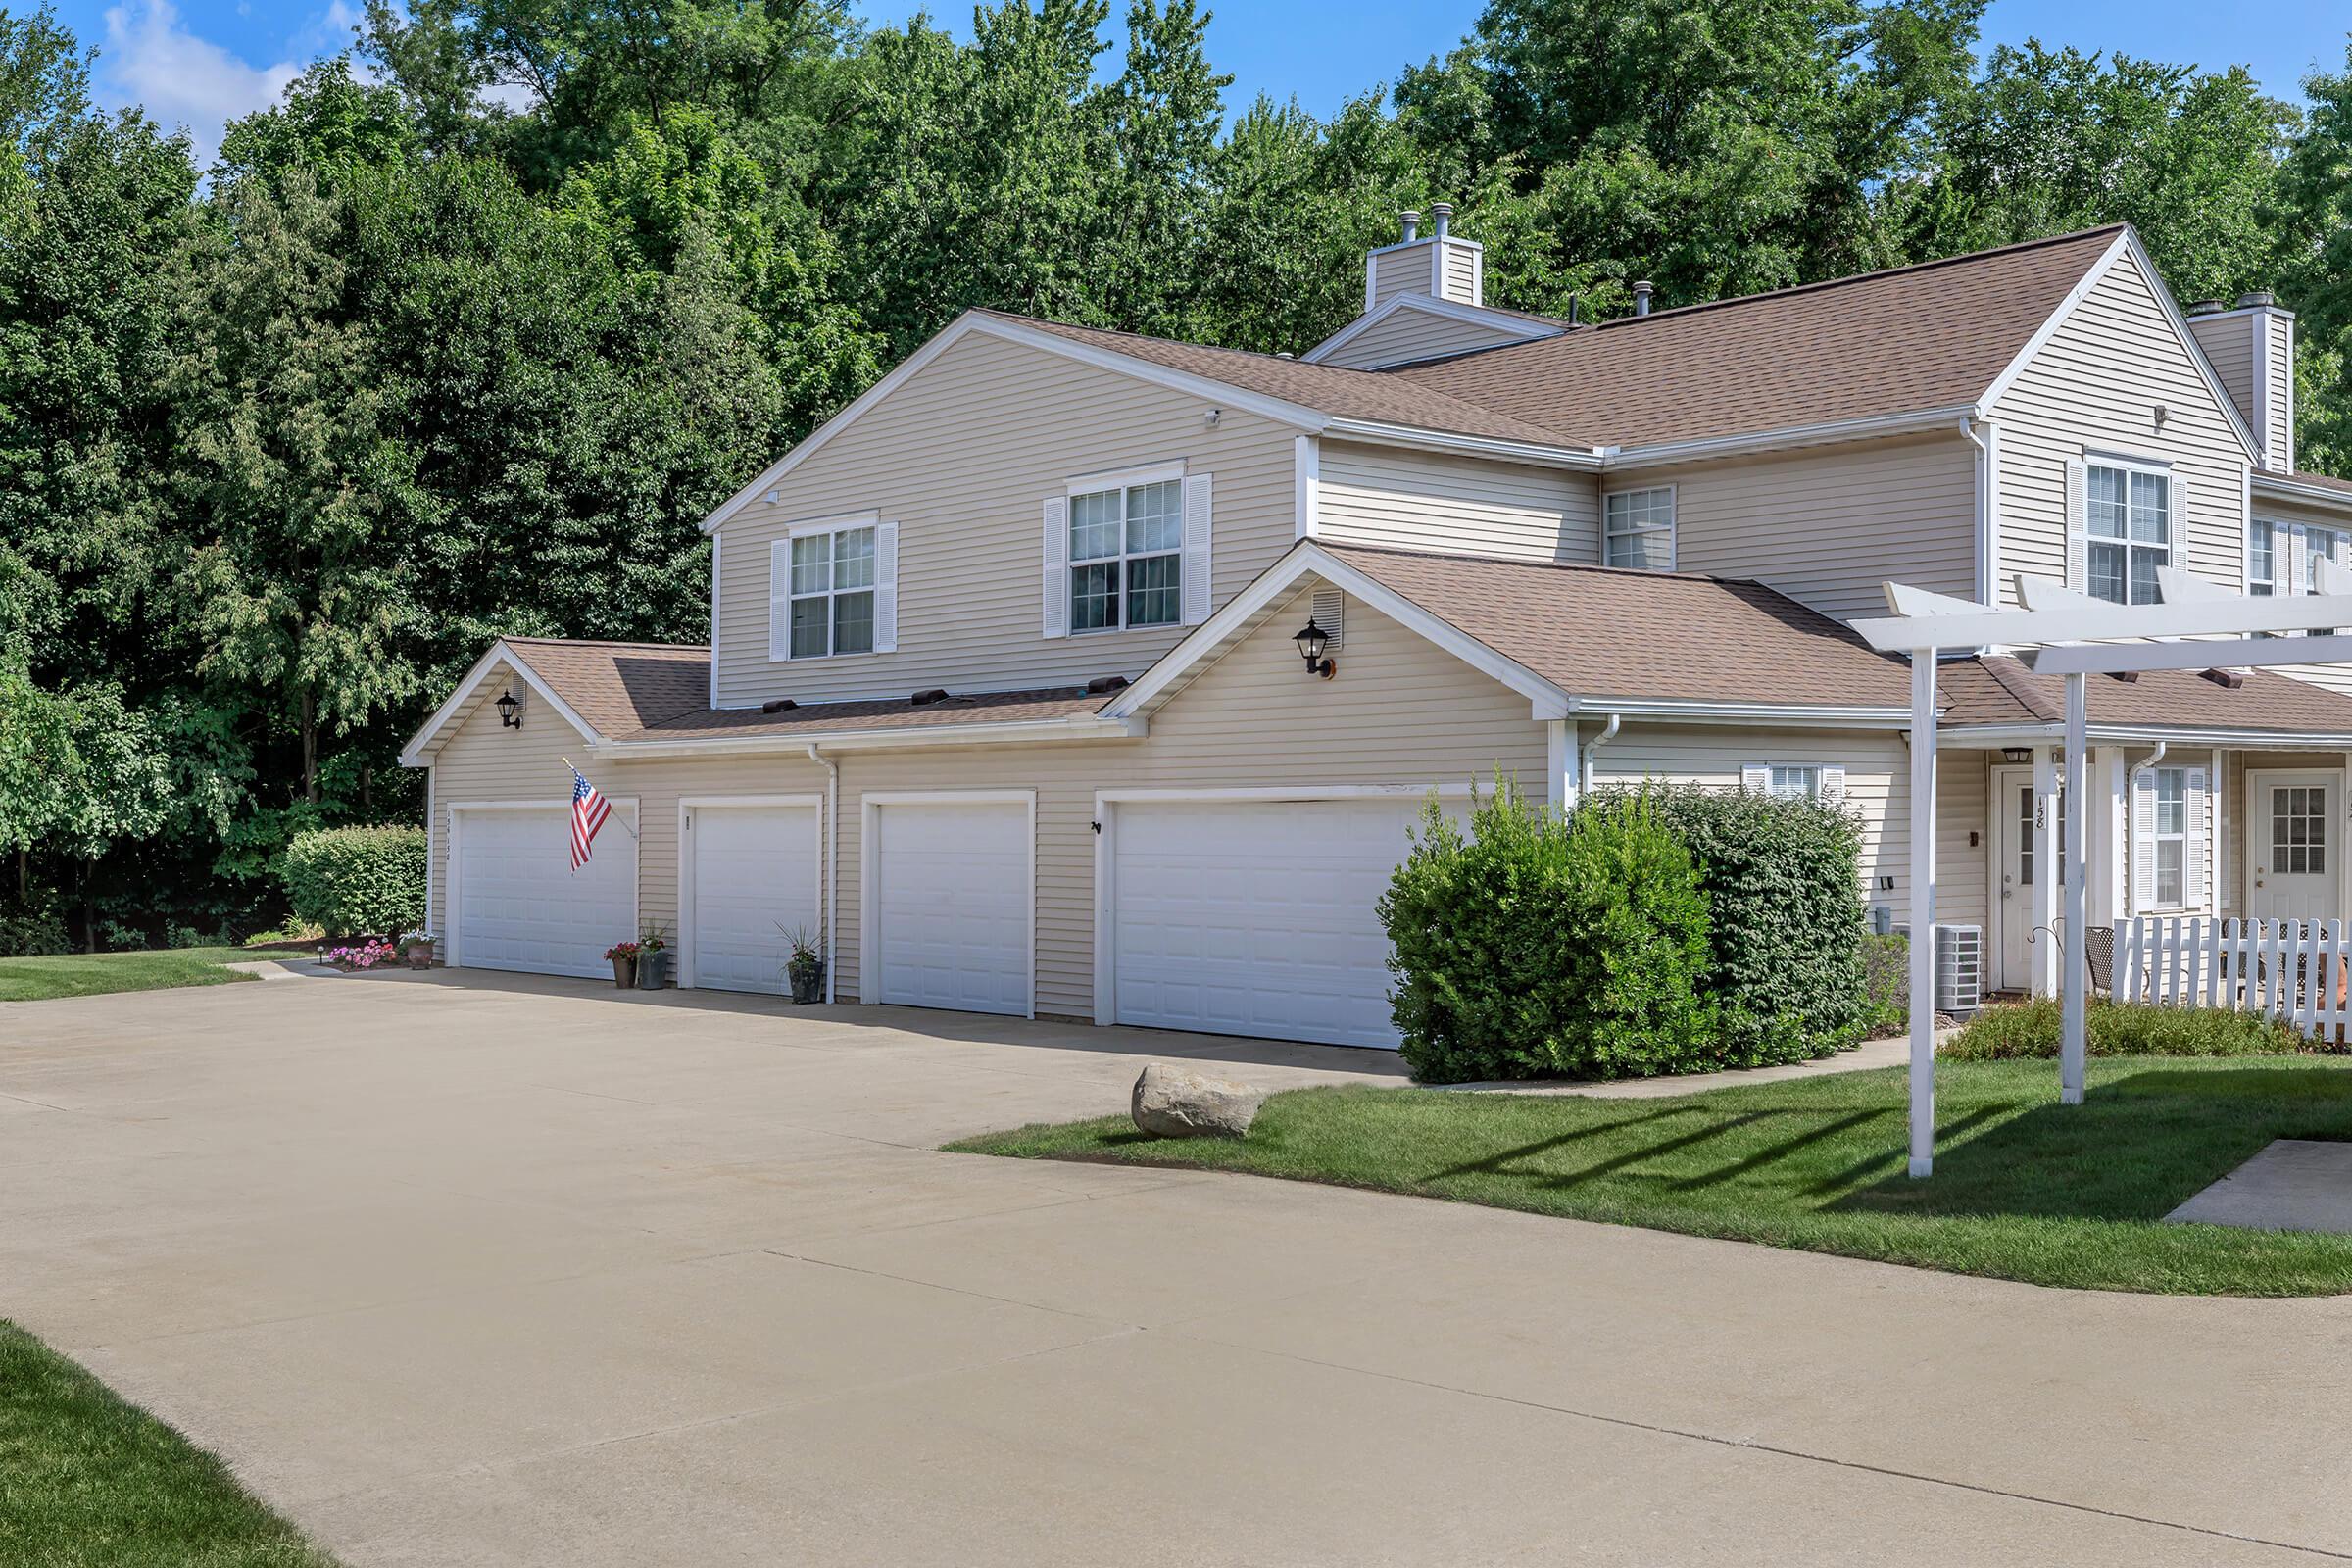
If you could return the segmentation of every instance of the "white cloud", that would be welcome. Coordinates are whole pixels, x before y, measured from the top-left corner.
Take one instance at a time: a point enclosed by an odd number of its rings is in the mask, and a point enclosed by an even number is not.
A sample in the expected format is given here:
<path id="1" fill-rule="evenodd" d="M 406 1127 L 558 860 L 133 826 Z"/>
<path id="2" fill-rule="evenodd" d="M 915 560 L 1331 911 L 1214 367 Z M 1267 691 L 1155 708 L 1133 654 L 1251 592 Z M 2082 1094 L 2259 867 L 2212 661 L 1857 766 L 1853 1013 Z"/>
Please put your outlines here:
<path id="1" fill-rule="evenodd" d="M 286 58 L 265 67 L 252 66 L 220 45 L 189 31 L 172 0 L 132 0 L 105 11 L 107 41 L 99 59 L 99 95 L 114 106 L 139 105 L 159 124 L 186 127 L 195 144 L 199 168 L 211 163 L 226 122 L 273 104 L 309 59 L 340 50 L 348 44 L 359 14 L 342 0 L 331 0 L 324 11 L 314 15 L 286 41 Z"/>

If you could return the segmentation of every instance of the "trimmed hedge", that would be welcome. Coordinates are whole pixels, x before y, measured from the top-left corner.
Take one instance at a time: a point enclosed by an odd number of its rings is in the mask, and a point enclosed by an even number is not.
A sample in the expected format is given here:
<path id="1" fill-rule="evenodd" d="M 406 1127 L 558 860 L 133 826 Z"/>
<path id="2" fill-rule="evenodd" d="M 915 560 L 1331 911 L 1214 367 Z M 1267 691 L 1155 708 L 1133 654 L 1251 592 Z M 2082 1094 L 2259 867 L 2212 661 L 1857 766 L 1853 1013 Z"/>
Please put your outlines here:
<path id="1" fill-rule="evenodd" d="M 424 924 L 427 845 L 424 830 L 416 826 L 338 827 L 295 835 L 284 856 L 282 877 L 295 917 L 333 936 L 393 935 Z"/>
<path id="2" fill-rule="evenodd" d="M 2306 1054 L 2314 1044 L 2297 1029 L 2267 1015 L 2221 1008 L 2122 1002 L 2093 998 L 2088 1001 L 2085 1016 L 2085 1053 L 2099 1056 L 2150 1055 L 2214 1057 Z M 1938 1048 L 1939 1057 L 1958 1061 L 2057 1057 L 2063 1014 L 2058 999 L 2037 998 L 2025 1002 L 1993 1004 L 1981 1009 L 1958 1034 Z"/>
<path id="3" fill-rule="evenodd" d="M 1909 952 L 1906 939 L 1898 935 L 1865 935 L 1861 952 L 1867 1001 L 1867 1015 L 1863 1033 L 1873 1039 L 1902 1032 L 1908 1027 Z"/>
<path id="4" fill-rule="evenodd" d="M 1850 1046 L 1871 1022 L 1862 943 L 1869 930 L 1860 895 L 1861 828 L 1853 812 L 1809 798 L 1722 791 L 1687 785 L 1644 788 L 1659 820 L 1681 836 L 1698 866 L 1712 932 L 1712 962 L 1704 987 L 1721 1008 L 1718 1057 L 1723 1066 L 1747 1067 L 1822 1057 Z M 1613 808 L 1611 791 L 1580 803 L 1577 815 Z"/>
<path id="5" fill-rule="evenodd" d="M 1418 1080 L 1451 1082 L 1556 1075 L 1611 1077 L 1678 1070 L 1707 1047 L 1712 1013 L 1696 992 L 1707 961 L 1705 906 L 1688 851 L 1640 799 L 1568 821 L 1529 806 L 1505 781 L 1474 808 L 1467 836 L 1432 803 L 1378 909 L 1393 943 L 1393 1015 L 1403 1037 L 1402 1054 Z"/>

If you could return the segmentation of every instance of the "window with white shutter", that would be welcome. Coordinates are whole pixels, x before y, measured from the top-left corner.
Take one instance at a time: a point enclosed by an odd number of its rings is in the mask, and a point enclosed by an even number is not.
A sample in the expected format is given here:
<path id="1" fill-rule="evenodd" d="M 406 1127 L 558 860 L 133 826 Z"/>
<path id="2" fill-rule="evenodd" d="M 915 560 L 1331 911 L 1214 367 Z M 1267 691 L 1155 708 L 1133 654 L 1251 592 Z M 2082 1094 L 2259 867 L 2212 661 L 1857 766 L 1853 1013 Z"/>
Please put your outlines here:
<path id="1" fill-rule="evenodd" d="M 2085 573 L 2082 592 L 2117 604 L 2145 605 L 2161 602 L 2156 571 L 2171 563 L 2177 496 L 2173 474 L 2159 467 L 2093 459 L 2083 464 L 2082 544 Z M 2070 501 L 2074 473 L 2070 467 Z"/>
<path id="2" fill-rule="evenodd" d="M 880 523 L 871 513 L 797 524 L 771 546 L 770 659 L 799 660 L 871 653 L 895 648 L 897 525 Z"/>
<path id="3" fill-rule="evenodd" d="M 1051 637 L 1197 623 L 1207 618 L 1210 594 L 1211 496 L 1209 475 L 1186 475 L 1180 463 L 1070 481 L 1065 495 L 1044 504 L 1045 635 Z"/>
<path id="4" fill-rule="evenodd" d="M 2163 765 L 2135 771 L 2132 792 L 2132 894 L 2135 912 L 2202 908 L 2207 897 L 2212 816 L 2206 768 Z"/>

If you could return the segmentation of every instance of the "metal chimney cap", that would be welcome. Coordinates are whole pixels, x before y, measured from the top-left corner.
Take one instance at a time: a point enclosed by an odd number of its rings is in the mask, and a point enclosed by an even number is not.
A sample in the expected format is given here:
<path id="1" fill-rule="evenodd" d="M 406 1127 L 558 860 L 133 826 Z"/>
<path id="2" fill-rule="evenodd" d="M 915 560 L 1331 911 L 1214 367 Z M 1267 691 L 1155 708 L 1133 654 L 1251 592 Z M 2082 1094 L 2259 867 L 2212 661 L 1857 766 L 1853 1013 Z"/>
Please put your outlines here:
<path id="1" fill-rule="evenodd" d="M 1401 232 L 1401 243 L 1412 243 L 1416 239 L 1421 214 L 1414 209 L 1405 209 L 1400 213 Z"/>
<path id="2" fill-rule="evenodd" d="M 1441 201 L 1432 203 L 1430 211 L 1434 226 L 1435 236 L 1442 239 L 1447 237 L 1450 231 L 1450 223 L 1453 208 L 1449 202 Z"/>
<path id="3" fill-rule="evenodd" d="M 2275 293 L 2267 291 L 2255 291 L 2242 294 L 2237 301 L 2238 308 L 2271 307 L 2277 305 Z"/>
<path id="4" fill-rule="evenodd" d="M 2187 308 L 2187 314 L 2193 317 L 2223 313 L 2227 308 L 2224 301 L 2217 299 L 2204 299 L 2191 303 Z"/>
<path id="5" fill-rule="evenodd" d="M 1654 283 L 1649 280 L 1635 280 L 1631 285 L 1634 298 L 1634 311 L 1636 316 L 1646 316 L 1651 311 L 1651 298 L 1654 292 Z"/>

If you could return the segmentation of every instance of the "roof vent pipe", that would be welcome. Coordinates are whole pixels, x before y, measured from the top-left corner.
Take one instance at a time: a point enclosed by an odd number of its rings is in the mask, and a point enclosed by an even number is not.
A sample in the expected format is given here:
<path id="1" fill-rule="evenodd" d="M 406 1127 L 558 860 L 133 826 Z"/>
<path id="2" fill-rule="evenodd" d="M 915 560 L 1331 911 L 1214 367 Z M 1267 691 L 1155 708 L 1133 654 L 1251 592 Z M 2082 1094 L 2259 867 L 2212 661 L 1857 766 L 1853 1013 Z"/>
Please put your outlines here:
<path id="1" fill-rule="evenodd" d="M 1638 318 L 1650 314 L 1654 283 L 1648 280 L 1636 280 L 1631 285 L 1634 298 L 1634 313 Z"/>
<path id="2" fill-rule="evenodd" d="M 2194 302 L 2188 306 L 2186 314 L 2192 317 L 2196 317 L 2223 313 L 2227 308 L 2224 302 L 2218 299 L 2205 299 Z"/>
<path id="3" fill-rule="evenodd" d="M 1418 211 L 1407 209 L 1400 213 L 1401 228 L 1401 243 L 1409 244 L 1416 241 L 1421 215 Z"/>
<path id="4" fill-rule="evenodd" d="M 2237 302 L 2239 308 L 2272 307 L 2276 306 L 2276 295 L 2268 291 L 2256 291 L 2241 294 Z"/>
<path id="5" fill-rule="evenodd" d="M 1449 202 L 1437 202 L 1432 204 L 1431 210 L 1434 237 L 1442 240 L 1449 236 L 1450 229 L 1450 220 L 1453 209 Z"/>

